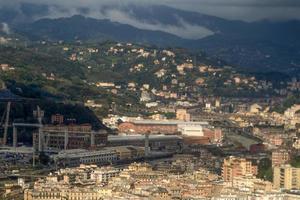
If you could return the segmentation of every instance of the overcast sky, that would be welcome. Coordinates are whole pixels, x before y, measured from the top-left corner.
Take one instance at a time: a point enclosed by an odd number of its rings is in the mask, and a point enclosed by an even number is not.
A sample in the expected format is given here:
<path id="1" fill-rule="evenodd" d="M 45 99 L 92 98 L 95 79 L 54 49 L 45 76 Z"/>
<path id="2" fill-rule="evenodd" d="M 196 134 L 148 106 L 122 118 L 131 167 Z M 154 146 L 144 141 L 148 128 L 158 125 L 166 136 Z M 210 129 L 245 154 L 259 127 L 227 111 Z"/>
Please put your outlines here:
<path id="1" fill-rule="evenodd" d="M 113 4 L 119 4 L 119 5 L 131 3 L 146 4 L 162 4 L 170 6 L 187 10 L 191 10 L 211 15 L 232 19 L 240 19 L 244 20 L 251 21 L 262 19 L 300 19 L 300 0 L 0 0 L 0 4 L 5 5 L 9 4 L 14 5 L 19 2 L 27 2 L 43 4 L 45 3 L 54 5 L 52 4 L 60 5 L 66 7 L 72 8 L 79 7 L 86 7 L 93 8 L 98 7 L 102 5 Z"/>

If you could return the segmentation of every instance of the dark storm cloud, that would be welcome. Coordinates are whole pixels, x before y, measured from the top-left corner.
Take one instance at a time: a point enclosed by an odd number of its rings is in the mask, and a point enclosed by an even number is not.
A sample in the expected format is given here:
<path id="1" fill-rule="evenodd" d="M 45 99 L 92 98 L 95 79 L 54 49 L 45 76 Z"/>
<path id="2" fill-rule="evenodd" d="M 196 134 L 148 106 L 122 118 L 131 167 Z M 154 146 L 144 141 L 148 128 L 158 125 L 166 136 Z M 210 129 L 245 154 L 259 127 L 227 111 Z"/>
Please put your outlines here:
<path id="1" fill-rule="evenodd" d="M 264 19 L 277 20 L 300 19 L 300 0 L 0 0 L 0 7 L 12 7 L 18 10 L 21 3 L 29 3 L 43 5 L 49 5 L 49 10 L 46 15 L 36 15 L 35 18 L 37 19 L 46 17 L 51 18 L 67 17 L 79 14 L 100 19 L 110 19 L 110 20 L 131 25 L 143 29 L 163 31 L 167 32 L 186 38 L 201 38 L 215 33 L 206 28 L 188 23 L 179 17 L 177 26 L 171 25 L 164 25 L 159 22 L 152 23 L 141 21 L 135 18 L 131 14 L 120 9 L 121 7 L 134 4 L 141 5 L 165 5 L 180 9 L 197 12 L 229 19 L 251 21 Z M 107 11 L 103 12 L 99 11 L 105 6 Z"/>
<path id="2" fill-rule="evenodd" d="M 244 7 L 262 7 L 260 6 L 269 7 L 289 7 L 300 6 L 300 2 L 297 0 L 188 0 L 184 2 L 196 3 L 197 2 L 202 4 L 203 5 L 225 6 Z M 178 3 L 183 3 L 183 1 L 179 1 L 173 0 L 175 1 Z M 170 3 L 172 0 L 169 0 Z"/>
<path id="3" fill-rule="evenodd" d="M 176 7 L 180 7 L 183 9 L 195 11 L 228 19 L 252 21 L 260 20 L 264 19 L 277 20 L 300 19 L 300 0 L 188 0 L 182 1 L 178 0 L 174 0 L 176 3 L 172 6 Z M 174 1 L 172 0 L 168 0 L 169 3 Z"/>
<path id="4" fill-rule="evenodd" d="M 233 19 L 239 19 L 251 21 L 262 19 L 300 19 L 300 0 L 8 0 L 0 1 L 0 6 L 6 6 L 10 5 L 15 6 L 20 3 L 25 3 L 23 2 L 39 4 L 58 5 L 68 8 L 70 13 L 78 11 L 78 8 L 86 7 L 92 10 L 107 5 L 113 5 L 120 6 L 130 4 L 161 4 L 183 9 L 195 11 L 211 15 Z"/>

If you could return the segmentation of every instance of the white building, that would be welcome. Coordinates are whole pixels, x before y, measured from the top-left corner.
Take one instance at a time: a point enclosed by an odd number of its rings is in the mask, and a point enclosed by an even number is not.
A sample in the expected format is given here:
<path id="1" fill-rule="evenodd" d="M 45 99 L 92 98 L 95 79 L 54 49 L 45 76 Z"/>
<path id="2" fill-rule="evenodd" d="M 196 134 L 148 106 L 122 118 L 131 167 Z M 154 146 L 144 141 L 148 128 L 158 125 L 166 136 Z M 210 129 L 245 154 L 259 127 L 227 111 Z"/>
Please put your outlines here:
<path id="1" fill-rule="evenodd" d="M 182 133 L 182 135 L 191 136 L 204 136 L 203 129 L 203 128 L 207 128 L 209 127 L 209 123 L 207 122 L 182 122 L 177 124 L 178 129 L 179 130 L 177 131 Z"/>
<path id="2" fill-rule="evenodd" d="M 151 95 L 146 91 L 142 91 L 140 99 L 141 102 L 147 102 L 151 101 Z"/>
<path id="3" fill-rule="evenodd" d="M 81 164 L 106 164 L 114 162 L 118 160 L 118 158 L 117 153 L 113 150 L 106 149 L 97 151 L 90 151 L 81 149 L 77 149 L 75 150 L 69 150 L 63 151 L 53 157 L 54 161 L 59 165 L 68 166 L 77 166 Z"/>
<path id="4" fill-rule="evenodd" d="M 120 172 L 120 170 L 116 168 L 110 167 L 101 167 L 103 168 L 97 169 L 91 173 L 91 180 L 95 180 L 96 183 L 108 183 L 109 180 L 111 180 L 111 178 L 118 176 Z"/>
<path id="5" fill-rule="evenodd" d="M 111 82 L 97 82 L 96 85 L 98 87 L 115 87 L 115 84 Z"/>

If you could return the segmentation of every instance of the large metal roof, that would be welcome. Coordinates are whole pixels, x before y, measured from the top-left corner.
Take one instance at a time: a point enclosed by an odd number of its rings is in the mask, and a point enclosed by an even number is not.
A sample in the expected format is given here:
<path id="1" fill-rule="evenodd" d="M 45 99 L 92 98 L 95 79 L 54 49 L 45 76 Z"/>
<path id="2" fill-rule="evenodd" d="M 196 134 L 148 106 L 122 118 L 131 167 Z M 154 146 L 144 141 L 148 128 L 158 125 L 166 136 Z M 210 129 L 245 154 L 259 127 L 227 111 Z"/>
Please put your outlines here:
<path id="1" fill-rule="evenodd" d="M 138 140 L 143 141 L 145 140 L 145 135 L 116 135 L 118 136 L 113 135 L 109 135 L 108 137 L 108 141 L 110 142 L 119 141 L 134 141 Z M 149 140 L 172 140 L 174 139 L 178 140 L 182 140 L 182 137 L 175 135 L 149 135 Z"/>

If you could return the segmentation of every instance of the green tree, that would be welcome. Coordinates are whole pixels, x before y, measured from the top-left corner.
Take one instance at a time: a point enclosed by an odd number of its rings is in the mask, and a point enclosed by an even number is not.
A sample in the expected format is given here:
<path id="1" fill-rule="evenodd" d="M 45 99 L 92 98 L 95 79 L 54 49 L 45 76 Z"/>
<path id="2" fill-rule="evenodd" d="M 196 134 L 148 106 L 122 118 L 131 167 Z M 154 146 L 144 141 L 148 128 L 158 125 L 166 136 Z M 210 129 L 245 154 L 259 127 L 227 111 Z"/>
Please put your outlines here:
<path id="1" fill-rule="evenodd" d="M 291 165 L 294 167 L 300 168 L 300 156 L 298 156 L 294 157 L 291 161 Z"/>
<path id="2" fill-rule="evenodd" d="M 258 178 L 264 179 L 265 180 L 272 181 L 273 179 L 272 163 L 270 159 L 268 158 L 267 158 L 260 160 L 260 161 L 258 165 Z"/>

